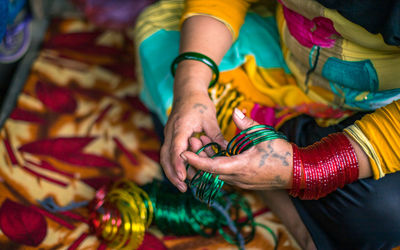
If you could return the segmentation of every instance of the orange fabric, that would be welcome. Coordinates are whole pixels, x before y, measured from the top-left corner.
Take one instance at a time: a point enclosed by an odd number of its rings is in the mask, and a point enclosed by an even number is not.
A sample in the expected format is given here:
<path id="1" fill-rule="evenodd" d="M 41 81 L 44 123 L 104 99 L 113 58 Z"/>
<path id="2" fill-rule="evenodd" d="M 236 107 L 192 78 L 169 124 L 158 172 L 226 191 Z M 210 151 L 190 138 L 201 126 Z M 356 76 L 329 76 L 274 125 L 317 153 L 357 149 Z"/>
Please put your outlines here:
<path id="1" fill-rule="evenodd" d="M 185 3 L 185 7 L 181 22 L 192 16 L 199 15 L 208 15 L 213 17 L 224 23 L 228 27 L 232 34 L 233 39 L 235 40 L 239 33 L 240 28 L 244 22 L 244 20 L 247 10 L 252 2 L 256 2 L 258 0 L 228 0 L 230 1 L 222 0 L 186 0 Z"/>

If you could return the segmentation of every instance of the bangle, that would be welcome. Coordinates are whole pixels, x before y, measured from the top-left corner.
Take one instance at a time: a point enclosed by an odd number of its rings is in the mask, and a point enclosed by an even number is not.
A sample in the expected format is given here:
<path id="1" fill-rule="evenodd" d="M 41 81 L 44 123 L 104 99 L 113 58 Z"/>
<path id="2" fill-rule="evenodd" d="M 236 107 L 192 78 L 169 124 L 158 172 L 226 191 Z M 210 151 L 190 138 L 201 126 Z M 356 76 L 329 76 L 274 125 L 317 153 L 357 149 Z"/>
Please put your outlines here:
<path id="1" fill-rule="evenodd" d="M 205 55 L 200 53 L 194 52 L 186 52 L 177 56 L 174 60 L 171 65 L 171 72 L 174 77 L 175 75 L 176 69 L 179 63 L 184 60 L 194 60 L 199 61 L 205 64 L 209 67 L 210 67 L 213 72 L 215 76 L 211 81 L 208 88 L 210 88 L 214 86 L 217 82 L 219 78 L 219 70 L 217 64 L 211 59 Z"/>
<path id="2" fill-rule="evenodd" d="M 358 178 L 359 168 L 357 158 L 355 152 L 348 139 L 343 133 L 336 133 L 328 136 L 310 146 L 303 148 L 299 148 L 293 144 L 293 175 L 292 188 L 288 193 L 294 197 L 298 197 L 302 199 L 318 199 L 327 195 L 337 189 L 357 180 Z M 303 179 L 306 185 L 301 189 Z"/>
<path id="3" fill-rule="evenodd" d="M 212 142 L 205 145 L 195 153 L 199 154 L 207 148 L 211 148 L 215 153 L 211 158 L 222 156 L 230 156 L 237 155 L 262 142 L 277 139 L 282 139 L 287 140 L 287 138 L 280 132 L 275 131 L 273 127 L 266 125 L 256 125 L 242 131 L 233 138 L 231 140 L 224 151 L 219 144 Z M 187 182 L 191 188 L 195 190 L 195 195 L 200 201 L 205 201 L 210 205 L 215 197 L 216 197 L 224 184 L 224 181 L 220 180 L 218 175 L 213 174 L 199 170 L 198 170 L 191 180 Z M 190 166 L 188 163 L 186 169 Z"/>

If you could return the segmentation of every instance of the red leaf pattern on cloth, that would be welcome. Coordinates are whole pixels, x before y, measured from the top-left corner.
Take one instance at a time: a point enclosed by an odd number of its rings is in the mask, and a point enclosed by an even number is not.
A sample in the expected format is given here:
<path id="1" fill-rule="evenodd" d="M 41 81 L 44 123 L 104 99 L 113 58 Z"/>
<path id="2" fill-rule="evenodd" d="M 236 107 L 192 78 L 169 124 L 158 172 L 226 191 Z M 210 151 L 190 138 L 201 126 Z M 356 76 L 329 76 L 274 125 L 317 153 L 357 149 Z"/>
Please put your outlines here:
<path id="1" fill-rule="evenodd" d="M 71 90 L 54 85 L 47 84 L 43 82 L 38 81 L 35 87 L 35 91 L 38 99 L 48 108 L 53 111 L 59 113 L 74 113 L 77 107 L 77 102 L 74 97 Z"/>
<path id="2" fill-rule="evenodd" d="M 75 229 L 75 227 L 74 225 L 59 217 L 54 214 L 49 212 L 46 210 L 40 208 L 33 205 L 30 208 L 34 209 L 36 211 L 42 215 L 45 216 L 50 219 L 62 226 L 63 226 L 71 230 Z"/>
<path id="3" fill-rule="evenodd" d="M 104 243 L 101 243 L 97 249 L 98 250 L 103 250 L 107 249 L 107 245 L 103 242 Z"/>
<path id="4" fill-rule="evenodd" d="M 74 137 L 70 138 L 56 138 L 39 140 L 34 142 L 23 145 L 19 148 L 19 152 L 27 152 L 32 154 L 41 155 L 51 156 L 62 161 L 75 165 L 81 166 L 92 167 L 118 167 L 118 164 L 104 157 L 92 154 L 89 154 L 80 152 L 84 147 L 94 139 L 94 137 Z"/>
<path id="5" fill-rule="evenodd" d="M 99 32 L 75 32 L 77 33 L 58 34 L 54 36 L 48 41 L 44 44 L 44 48 L 65 49 L 72 49 L 76 54 L 76 52 L 84 54 L 95 55 L 100 55 L 114 57 L 118 58 L 119 56 L 123 56 L 124 52 L 119 49 L 111 47 L 95 44 L 95 41 L 101 33 Z"/>
<path id="6" fill-rule="evenodd" d="M 135 155 L 130 152 L 129 151 L 122 143 L 118 138 L 114 137 L 113 139 L 117 146 L 128 158 L 131 162 L 132 164 L 137 165 L 139 164 L 138 160 L 136 159 Z"/>
<path id="7" fill-rule="evenodd" d="M 85 217 L 79 214 L 68 211 L 62 211 L 64 212 L 60 212 L 60 214 L 71 219 L 82 222 L 86 224 L 89 224 L 89 220 Z"/>
<path id="8" fill-rule="evenodd" d="M 12 164 L 14 165 L 18 165 L 18 161 L 15 155 L 11 145 L 8 139 L 4 139 L 3 141 L 7 151 L 9 157 Z"/>
<path id="9" fill-rule="evenodd" d="M 55 35 L 44 44 L 45 49 L 46 48 L 74 48 L 84 46 L 92 46 L 95 42 L 95 41 L 101 33 L 99 32 L 73 32 L 75 33 L 59 34 Z"/>
<path id="10" fill-rule="evenodd" d="M 18 203 L 8 199 L 6 199 L 3 203 L 0 209 L 0 227 L 3 233 L 9 238 L 14 241 L 25 245 L 32 246 L 38 246 L 42 242 L 45 237 L 47 233 L 47 223 L 43 215 L 39 213 L 31 208 Z"/>
<path id="11" fill-rule="evenodd" d="M 160 239 L 151 234 L 146 232 L 142 243 L 139 247 L 138 250 L 155 250 L 153 249 L 162 250 L 166 250 L 167 248 Z"/>
<path id="12" fill-rule="evenodd" d="M 66 183 L 55 179 L 44 175 L 37 172 L 25 166 L 24 166 L 21 168 L 33 175 L 39 178 L 41 178 L 53 183 L 64 187 L 68 186 L 68 184 Z"/>
<path id="13" fill-rule="evenodd" d="M 88 235 L 87 233 L 82 233 L 78 239 L 74 242 L 73 243 L 68 249 L 69 250 L 74 250 L 78 248 L 80 244 L 85 240 Z"/>
<path id="14" fill-rule="evenodd" d="M 23 145 L 18 150 L 22 152 L 27 152 L 32 154 L 43 155 L 61 155 L 77 153 L 79 152 L 87 145 L 96 138 L 92 137 L 61 137 L 59 138 L 54 138 L 39 140 Z"/>
<path id="15" fill-rule="evenodd" d="M 111 109 L 113 106 L 114 105 L 110 104 L 106 106 L 101 112 L 96 119 L 94 123 L 97 124 L 95 123 L 100 123 L 106 115 Z"/>
<path id="16" fill-rule="evenodd" d="M 63 171 L 56 168 L 49 163 L 45 161 L 41 161 L 40 163 L 36 163 L 28 160 L 26 162 L 43 169 L 49 170 L 49 171 L 57 173 L 68 177 L 73 178 L 74 176 L 74 174 Z"/>
<path id="17" fill-rule="evenodd" d="M 104 176 L 100 177 L 86 178 L 80 180 L 82 181 L 96 190 L 99 189 L 104 186 L 109 186 L 112 182 L 117 180 L 118 177 L 113 177 Z"/>
<path id="18" fill-rule="evenodd" d="M 154 161 L 158 163 L 160 162 L 160 151 L 158 150 L 142 150 L 140 151 L 146 155 L 146 156 L 150 158 Z"/>
<path id="19" fill-rule="evenodd" d="M 115 167 L 119 167 L 118 163 L 112 161 L 104 157 L 92 154 L 79 153 L 75 153 L 75 154 L 62 155 L 58 155 L 56 158 L 65 162 L 68 163 L 79 166 L 86 167 L 93 167 L 103 168 L 111 167 L 109 168 Z"/>
<path id="20" fill-rule="evenodd" d="M 116 63 L 111 65 L 107 65 L 103 66 L 105 68 L 117 74 L 127 78 L 130 79 L 135 79 L 136 77 L 135 70 L 135 65 L 132 61 L 132 63 L 124 63 L 118 62 Z"/>
<path id="21" fill-rule="evenodd" d="M 157 134 L 154 130 L 155 129 L 140 128 L 141 133 L 142 133 L 149 137 L 153 138 L 157 140 L 159 140 L 159 136 Z"/>
<path id="22" fill-rule="evenodd" d="M 132 96 L 128 95 L 124 97 L 124 100 L 130 104 L 135 110 L 139 110 L 145 113 L 149 113 L 149 111 L 145 105 L 140 101 L 139 97 L 135 96 Z"/>
<path id="23" fill-rule="evenodd" d="M 71 84 L 72 86 L 69 88 L 75 93 L 84 96 L 88 98 L 97 100 L 104 97 L 110 96 L 110 94 L 102 91 L 100 90 L 86 88 L 79 86 L 78 86 Z"/>
<path id="24" fill-rule="evenodd" d="M 45 119 L 39 114 L 31 111 L 25 110 L 21 108 L 14 108 L 14 109 L 10 115 L 9 117 L 14 120 L 18 120 L 23 121 L 34 123 L 44 123 L 45 121 Z"/>

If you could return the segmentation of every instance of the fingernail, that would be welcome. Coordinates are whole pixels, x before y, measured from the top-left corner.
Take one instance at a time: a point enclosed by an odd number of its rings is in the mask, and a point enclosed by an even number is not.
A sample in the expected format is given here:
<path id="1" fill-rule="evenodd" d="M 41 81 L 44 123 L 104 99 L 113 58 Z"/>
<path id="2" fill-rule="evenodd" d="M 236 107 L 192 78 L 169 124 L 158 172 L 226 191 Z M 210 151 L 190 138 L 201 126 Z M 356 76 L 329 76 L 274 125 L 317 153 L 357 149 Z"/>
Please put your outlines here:
<path id="1" fill-rule="evenodd" d="M 178 184 L 178 188 L 181 192 L 185 192 L 185 184 L 181 183 Z"/>
<path id="2" fill-rule="evenodd" d="M 182 153 L 181 152 L 180 157 L 185 161 L 187 161 L 187 157 Z"/>
<path id="3" fill-rule="evenodd" d="M 241 120 L 246 116 L 237 108 L 234 109 L 234 114 Z"/>
<path id="4" fill-rule="evenodd" d="M 184 175 L 182 172 L 178 172 L 177 174 L 179 179 L 182 181 L 184 181 L 185 180 Z"/>

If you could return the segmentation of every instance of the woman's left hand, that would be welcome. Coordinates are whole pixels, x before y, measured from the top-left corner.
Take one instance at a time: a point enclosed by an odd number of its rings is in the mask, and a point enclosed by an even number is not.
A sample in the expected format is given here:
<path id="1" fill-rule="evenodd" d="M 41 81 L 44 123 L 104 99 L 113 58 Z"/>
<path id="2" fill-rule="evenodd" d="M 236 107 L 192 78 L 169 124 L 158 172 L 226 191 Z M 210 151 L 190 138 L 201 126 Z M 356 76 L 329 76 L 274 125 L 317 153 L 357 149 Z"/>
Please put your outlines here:
<path id="1" fill-rule="evenodd" d="M 190 139 L 190 143 L 192 151 L 186 151 L 181 155 L 186 161 L 189 164 L 196 169 L 201 170 L 219 175 L 219 178 L 232 185 L 245 189 L 287 189 L 291 187 L 292 182 L 293 156 L 292 147 L 290 143 L 282 139 L 278 139 L 262 142 L 237 155 L 226 157 L 222 156 L 220 157 L 210 158 L 204 154 L 196 155 L 195 152 L 204 145 L 212 141 L 208 137 L 203 136 L 198 139 L 194 137 Z M 246 116 L 239 110 L 235 108 L 233 119 L 239 129 L 243 130 L 259 124 Z"/>

